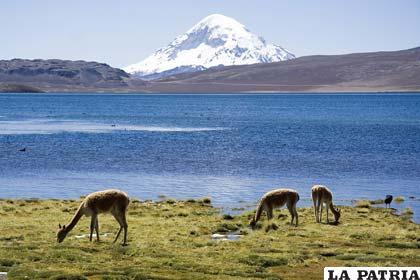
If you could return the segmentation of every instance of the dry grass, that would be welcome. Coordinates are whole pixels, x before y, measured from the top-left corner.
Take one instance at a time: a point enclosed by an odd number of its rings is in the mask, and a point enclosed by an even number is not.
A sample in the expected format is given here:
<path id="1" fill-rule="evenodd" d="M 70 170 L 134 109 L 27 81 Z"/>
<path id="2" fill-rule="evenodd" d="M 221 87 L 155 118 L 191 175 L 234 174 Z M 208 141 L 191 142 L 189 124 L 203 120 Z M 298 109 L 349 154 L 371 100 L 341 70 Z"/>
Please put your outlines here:
<path id="1" fill-rule="evenodd" d="M 1 227 L 0 232 L 0 271 L 8 271 L 10 279 L 216 279 L 322 279 L 323 266 L 420 266 L 420 226 L 406 219 L 393 215 L 390 209 L 342 207 L 342 219 L 339 225 L 315 224 L 312 208 L 299 208 L 299 227 L 289 226 L 289 218 L 287 210 L 278 211 L 275 215 L 283 218 L 274 220 L 275 224 L 262 222 L 259 230 L 251 231 L 247 225 L 252 212 L 227 218 L 205 200 L 142 202 L 135 200 L 130 204 L 128 215 L 129 231 L 129 245 L 125 247 L 111 243 L 118 226 L 110 215 L 99 216 L 101 233 L 112 233 L 99 243 L 90 243 L 87 238 L 76 239 L 75 235 L 89 233 L 89 219 L 84 217 L 63 243 L 57 245 L 55 235 L 59 223 L 67 223 L 78 205 L 79 201 L 45 200 L 0 200 Z M 214 241 L 210 236 L 217 231 L 227 232 L 232 231 L 241 232 L 244 236 L 238 241 Z"/>

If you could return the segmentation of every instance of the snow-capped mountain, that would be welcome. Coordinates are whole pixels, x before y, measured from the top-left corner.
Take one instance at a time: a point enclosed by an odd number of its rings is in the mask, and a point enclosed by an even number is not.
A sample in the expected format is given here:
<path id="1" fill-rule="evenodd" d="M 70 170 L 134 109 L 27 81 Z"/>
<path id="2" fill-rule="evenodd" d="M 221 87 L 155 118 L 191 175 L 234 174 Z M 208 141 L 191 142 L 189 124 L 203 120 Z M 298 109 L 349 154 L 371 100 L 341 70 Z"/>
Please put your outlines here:
<path id="1" fill-rule="evenodd" d="M 203 19 L 184 34 L 178 37 L 166 47 L 158 50 L 153 54 L 141 62 L 125 67 L 124 70 L 129 73 L 144 79 L 154 79 L 185 72 L 199 71 L 218 66 L 238 65 L 260 63 L 276 62 L 296 58 L 293 54 L 278 45 L 266 43 L 264 39 L 250 32 L 245 26 L 233 19 L 219 14 L 214 14 Z"/>

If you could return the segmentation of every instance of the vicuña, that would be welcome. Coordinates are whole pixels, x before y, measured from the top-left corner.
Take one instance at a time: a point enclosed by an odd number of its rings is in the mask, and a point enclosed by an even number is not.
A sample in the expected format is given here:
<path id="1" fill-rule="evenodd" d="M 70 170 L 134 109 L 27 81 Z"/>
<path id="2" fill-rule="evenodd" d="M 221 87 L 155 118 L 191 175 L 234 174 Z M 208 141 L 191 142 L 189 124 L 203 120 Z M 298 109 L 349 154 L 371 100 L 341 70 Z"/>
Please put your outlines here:
<path id="1" fill-rule="evenodd" d="M 324 204 L 325 204 L 327 216 L 327 223 L 329 223 L 329 219 L 328 212 L 329 208 L 331 210 L 335 218 L 335 222 L 338 223 L 341 215 L 341 210 L 334 206 L 332 193 L 326 186 L 320 185 L 314 185 L 312 188 L 312 196 L 314 208 L 314 212 L 316 220 L 317 223 L 321 223 L 322 217 L 322 209 Z"/>
<path id="2" fill-rule="evenodd" d="M 250 226 L 255 229 L 256 224 L 260 218 L 263 211 L 265 211 L 267 215 L 268 220 L 271 220 L 273 217 L 273 210 L 276 208 L 281 208 L 286 204 L 289 211 L 292 217 L 291 222 L 292 225 L 295 219 L 295 225 L 298 226 L 298 214 L 296 209 L 296 205 L 299 200 L 299 195 L 296 190 L 288 189 L 277 189 L 266 193 L 261 199 L 257 208 L 256 213 L 252 220 L 251 219 Z"/>
<path id="3" fill-rule="evenodd" d="M 97 241 L 99 241 L 99 235 L 98 214 L 103 213 L 111 213 L 120 225 L 120 228 L 114 241 L 116 242 L 123 228 L 124 230 L 124 238 L 123 245 L 126 245 L 127 237 L 127 231 L 128 227 L 126 219 L 126 213 L 129 203 L 129 197 L 125 192 L 114 189 L 110 189 L 108 190 L 100 191 L 89 194 L 82 202 L 69 224 L 62 226 L 59 223 L 59 230 L 57 234 L 57 240 L 60 244 L 64 240 L 67 235 L 76 225 L 82 216 L 91 216 L 90 233 L 90 241 L 92 241 L 93 230 L 95 229 Z"/>

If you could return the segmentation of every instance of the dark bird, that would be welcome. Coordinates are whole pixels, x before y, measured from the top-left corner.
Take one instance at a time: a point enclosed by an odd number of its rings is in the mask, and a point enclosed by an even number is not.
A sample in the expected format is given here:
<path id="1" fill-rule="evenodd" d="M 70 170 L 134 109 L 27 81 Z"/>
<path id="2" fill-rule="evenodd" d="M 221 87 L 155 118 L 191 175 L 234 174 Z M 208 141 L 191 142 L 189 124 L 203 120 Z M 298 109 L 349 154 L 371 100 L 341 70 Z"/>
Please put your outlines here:
<path id="1" fill-rule="evenodd" d="M 391 195 L 386 195 L 386 197 L 384 201 L 386 205 L 387 208 L 387 204 L 390 208 L 390 203 L 392 202 L 393 198 L 393 196 Z"/>
<path id="2" fill-rule="evenodd" d="M 21 152 L 25 152 L 26 151 L 26 147 L 18 150 Z"/>

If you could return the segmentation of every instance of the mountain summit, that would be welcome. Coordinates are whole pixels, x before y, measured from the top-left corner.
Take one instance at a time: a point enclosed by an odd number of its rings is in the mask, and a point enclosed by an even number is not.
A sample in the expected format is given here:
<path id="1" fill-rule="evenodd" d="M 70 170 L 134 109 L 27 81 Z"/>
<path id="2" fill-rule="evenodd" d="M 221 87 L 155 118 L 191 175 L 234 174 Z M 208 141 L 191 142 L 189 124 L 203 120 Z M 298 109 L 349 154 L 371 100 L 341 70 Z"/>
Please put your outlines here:
<path id="1" fill-rule="evenodd" d="M 187 72 L 192 72 L 218 66 L 239 65 L 261 63 L 276 62 L 295 58 L 294 55 L 278 45 L 266 43 L 264 39 L 252 33 L 243 25 L 234 19 L 218 14 L 207 16 L 184 34 L 175 38 L 175 40 L 166 47 L 158 50 L 153 54 L 141 62 L 125 67 L 124 70 L 129 73 L 144 79 L 155 79 L 180 73 Z"/>

